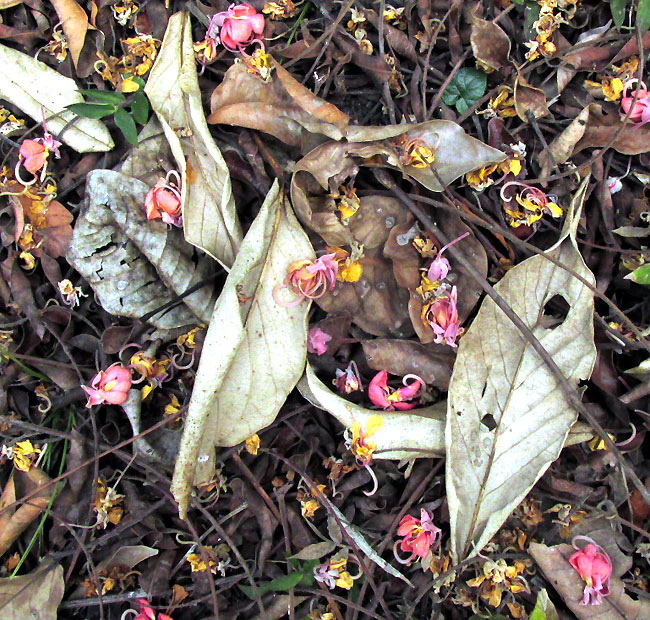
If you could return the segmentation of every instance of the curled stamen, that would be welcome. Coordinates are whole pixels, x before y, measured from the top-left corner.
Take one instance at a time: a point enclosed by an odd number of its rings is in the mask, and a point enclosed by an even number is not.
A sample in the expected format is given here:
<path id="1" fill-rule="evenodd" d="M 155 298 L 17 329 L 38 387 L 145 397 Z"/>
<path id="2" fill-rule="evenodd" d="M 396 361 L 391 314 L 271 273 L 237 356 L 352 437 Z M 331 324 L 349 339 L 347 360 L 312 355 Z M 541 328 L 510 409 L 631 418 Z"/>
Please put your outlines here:
<path id="1" fill-rule="evenodd" d="M 170 357 L 171 365 L 178 370 L 187 370 L 191 368 L 194 364 L 195 358 L 194 352 L 192 351 L 189 364 L 185 365 L 186 366 L 181 366 L 177 360 L 180 358 L 181 359 L 185 356 L 186 352 L 181 353 Z"/>
<path id="2" fill-rule="evenodd" d="M 371 478 L 373 482 L 373 488 L 369 491 L 363 491 L 364 494 L 369 497 L 375 494 L 378 489 L 378 480 L 374 472 L 370 466 L 367 464 L 364 466 Z"/>
<path id="3" fill-rule="evenodd" d="M 615 444 L 618 448 L 624 447 L 628 445 L 636 438 L 637 434 L 637 430 L 635 426 L 631 423 L 629 424 L 632 429 L 632 433 L 631 437 L 624 441 Z"/>
<path id="4" fill-rule="evenodd" d="M 393 550 L 394 556 L 397 561 L 401 564 L 406 565 L 410 564 L 417 556 L 413 553 L 407 558 L 403 558 L 399 556 L 397 549 L 400 544 L 399 540 L 394 543 Z"/>

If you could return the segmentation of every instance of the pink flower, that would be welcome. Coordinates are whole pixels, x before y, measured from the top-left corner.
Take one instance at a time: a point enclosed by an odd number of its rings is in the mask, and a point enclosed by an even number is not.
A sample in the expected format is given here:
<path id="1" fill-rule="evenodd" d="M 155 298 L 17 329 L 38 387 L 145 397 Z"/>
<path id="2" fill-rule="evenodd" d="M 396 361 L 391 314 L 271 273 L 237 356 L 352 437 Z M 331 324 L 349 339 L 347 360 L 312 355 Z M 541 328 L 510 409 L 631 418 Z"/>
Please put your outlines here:
<path id="1" fill-rule="evenodd" d="M 432 282 L 442 280 L 446 278 L 450 270 L 450 265 L 447 259 L 442 257 L 443 252 L 449 247 L 469 235 L 469 232 L 467 232 L 457 238 L 441 248 L 429 268 L 427 274 L 427 278 Z"/>
<path id="2" fill-rule="evenodd" d="M 363 386 L 357 366 L 355 362 L 351 361 L 345 370 L 337 369 L 335 375 L 336 377 L 333 382 L 339 392 L 343 394 L 349 394 L 355 391 L 362 390 Z"/>
<path id="3" fill-rule="evenodd" d="M 402 540 L 396 542 L 394 550 L 396 553 L 397 545 L 399 544 L 400 549 L 411 554 L 409 558 L 405 560 L 400 559 L 395 552 L 397 560 L 403 563 L 408 563 L 417 557 L 422 558 L 426 557 L 432 547 L 434 551 L 438 548 L 442 533 L 440 529 L 434 525 L 431 517 L 426 510 L 422 509 L 420 520 L 410 515 L 404 516 L 400 522 L 397 532 L 398 536 L 404 536 Z"/>
<path id="4" fill-rule="evenodd" d="M 623 188 L 622 181 L 622 177 L 608 177 L 606 181 L 607 187 L 611 195 L 618 192 Z"/>
<path id="5" fill-rule="evenodd" d="M 254 8 L 247 4 L 235 5 L 231 4 L 227 11 L 221 12 L 213 16 L 205 37 L 212 38 L 219 37 L 222 44 L 230 51 L 242 51 L 244 47 L 256 41 L 261 42 L 265 24 L 265 19 L 262 14 L 258 14 Z"/>
<path id="6" fill-rule="evenodd" d="M 322 355 L 327 352 L 327 344 L 332 338 L 331 336 L 319 328 L 311 328 L 308 333 L 307 349 L 309 353 L 314 353 L 318 355 Z"/>
<path id="7" fill-rule="evenodd" d="M 317 299 L 324 295 L 328 289 L 332 290 L 336 283 L 339 265 L 334 259 L 334 254 L 327 254 L 320 257 L 314 262 L 308 259 L 304 259 L 291 263 L 288 268 L 288 274 L 283 283 L 275 287 L 273 294 L 276 303 L 286 307 L 290 307 L 296 305 L 306 299 Z M 286 303 L 279 299 L 278 293 L 281 288 L 288 288 L 299 297 L 296 301 Z"/>
<path id="8" fill-rule="evenodd" d="M 609 580 L 612 573 L 612 565 L 609 557 L 604 550 L 588 537 L 578 536 L 573 539 L 573 547 L 578 551 L 569 558 L 569 562 L 586 583 L 583 599 L 580 605 L 598 605 L 602 603 L 602 598 L 609 595 Z M 583 549 L 579 549 L 575 542 L 580 539 L 588 541 L 588 543 Z"/>
<path id="9" fill-rule="evenodd" d="M 140 613 L 132 619 L 134 620 L 174 620 L 169 616 L 162 613 L 157 614 L 146 599 L 137 599 L 136 601 L 140 606 Z"/>
<path id="10" fill-rule="evenodd" d="M 389 411 L 398 410 L 409 410 L 414 408 L 418 402 L 405 402 L 417 398 L 426 388 L 424 382 L 418 377 L 414 375 L 406 375 L 403 379 L 404 387 L 394 390 L 387 385 L 387 371 L 382 369 L 371 381 L 368 388 L 368 396 L 372 403 L 377 406 Z M 409 378 L 416 379 L 411 383 L 406 383 Z"/>
<path id="11" fill-rule="evenodd" d="M 645 89 L 645 84 L 643 88 L 636 91 L 637 94 L 636 101 L 634 96 L 627 96 L 627 85 L 624 91 L 619 112 L 622 116 L 626 116 L 629 112 L 629 119 L 632 123 L 639 124 L 644 124 L 650 121 L 650 92 Z"/>
<path id="12" fill-rule="evenodd" d="M 131 370 L 117 363 L 109 367 L 106 372 L 100 371 L 92 380 L 89 387 L 85 386 L 81 386 L 84 391 L 89 395 L 86 407 L 90 408 L 91 406 L 106 403 L 117 405 L 122 404 L 126 401 L 128 393 L 132 385 Z"/>
<path id="13" fill-rule="evenodd" d="M 180 177 L 176 171 L 170 171 L 165 178 L 160 178 L 147 194 L 145 198 L 145 210 L 147 219 L 154 219 L 161 218 L 166 224 L 182 227 L 182 204 L 180 190 Z"/>
<path id="14" fill-rule="evenodd" d="M 461 333 L 457 307 L 457 289 L 454 285 L 449 295 L 443 294 L 436 298 L 432 303 L 428 304 L 423 307 L 423 317 L 433 330 L 436 336 L 435 341 L 437 343 L 445 342 L 450 346 L 456 348 L 456 340 Z"/>
<path id="15" fill-rule="evenodd" d="M 27 171 L 34 175 L 40 170 L 42 170 L 40 177 L 43 181 L 47 171 L 47 162 L 50 152 L 54 152 L 56 158 L 60 158 L 58 147 L 62 144 L 56 140 L 48 132 L 44 132 L 44 137 L 33 140 L 27 139 L 22 141 L 19 151 L 19 161 L 16 170 L 16 178 L 20 181 L 18 170 L 21 163 Z"/>

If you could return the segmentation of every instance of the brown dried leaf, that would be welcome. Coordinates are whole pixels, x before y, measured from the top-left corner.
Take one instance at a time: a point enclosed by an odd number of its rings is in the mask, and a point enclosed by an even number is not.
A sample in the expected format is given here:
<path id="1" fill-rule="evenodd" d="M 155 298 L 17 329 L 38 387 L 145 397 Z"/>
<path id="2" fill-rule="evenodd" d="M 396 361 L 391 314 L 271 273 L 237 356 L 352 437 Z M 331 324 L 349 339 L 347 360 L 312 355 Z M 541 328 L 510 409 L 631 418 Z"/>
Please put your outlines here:
<path id="1" fill-rule="evenodd" d="M 547 106 L 546 95 L 542 90 L 532 86 L 521 76 L 518 76 L 515 81 L 514 91 L 515 109 L 520 119 L 524 122 L 528 122 L 527 112 L 531 112 L 536 120 L 550 114 Z"/>
<path id="2" fill-rule="evenodd" d="M 551 547 L 533 542 L 529 546 L 528 551 L 542 570 L 548 580 L 562 597 L 569 608 L 579 620 L 647 620 L 650 616 L 650 602 L 644 599 L 636 601 L 626 594 L 622 581 L 614 576 L 610 579 L 610 595 L 604 598 L 601 605 L 581 605 L 585 583 L 577 572 L 569 563 L 569 558 L 576 552 L 571 545 L 563 544 Z"/>
<path id="3" fill-rule="evenodd" d="M 170 18 L 163 42 L 145 89 L 152 107 L 162 125 L 182 178 L 181 191 L 183 206 L 183 228 L 186 241 L 203 250 L 227 267 L 231 267 L 242 239 L 242 229 L 236 212 L 228 168 L 210 133 L 204 116 L 193 48 L 190 19 L 186 12 L 178 12 Z"/>
<path id="4" fill-rule="evenodd" d="M 378 339 L 360 341 L 369 367 L 375 370 L 386 370 L 391 374 L 402 376 L 413 373 L 423 379 L 428 386 L 434 386 L 440 390 L 447 391 L 456 355 L 455 351 L 446 345 L 423 345 L 416 341 L 378 338 Z"/>
<path id="5" fill-rule="evenodd" d="M 650 126 L 647 124 L 639 126 L 628 122 L 623 128 L 620 116 L 613 106 L 604 107 L 596 104 L 591 104 L 588 123 L 583 137 L 576 145 L 572 155 L 574 155 L 587 148 L 602 147 L 610 143 L 616 134 L 616 139 L 611 143 L 611 148 L 624 155 L 636 155 L 650 151 Z"/>
<path id="6" fill-rule="evenodd" d="M 0 556 L 6 552 L 22 533 L 46 508 L 49 502 L 53 489 L 51 485 L 39 490 L 50 481 L 49 476 L 36 467 L 32 467 L 28 472 L 14 469 L 10 478 L 4 489 L 0 498 Z M 35 493 L 25 503 L 16 505 L 16 501 L 20 502 L 22 497 Z"/>
<path id="7" fill-rule="evenodd" d="M 64 587 L 63 566 L 54 564 L 51 559 L 44 559 L 36 570 L 31 573 L 13 578 L 0 578 L 0 608 L 7 619 L 29 618 L 31 620 L 56 620 L 58 607 L 63 597 Z"/>
<path id="8" fill-rule="evenodd" d="M 146 220 L 143 204 L 149 187 L 139 181 L 110 170 L 96 170 L 88 175 L 86 189 L 87 203 L 77 221 L 67 259 L 91 285 L 104 309 L 113 314 L 137 318 L 169 302 L 199 281 L 208 280 L 213 274 L 215 265 L 212 260 L 202 255 L 195 264 L 193 257 L 195 250 L 185 242 L 180 230 L 168 228 L 161 220 Z M 153 316 L 151 323 L 159 327 L 168 329 L 209 320 L 216 297 L 213 286 L 208 284 L 183 299 L 183 303 L 162 314 Z"/>
<path id="9" fill-rule="evenodd" d="M 413 291 L 420 285 L 421 279 L 420 267 L 422 263 L 422 258 L 411 242 L 418 230 L 413 217 L 410 213 L 407 221 L 392 228 L 383 250 L 384 256 L 390 259 L 393 265 L 393 272 L 398 285 Z"/>
<path id="10" fill-rule="evenodd" d="M 156 549 L 142 545 L 128 545 L 119 548 L 108 558 L 98 563 L 95 568 L 96 572 L 99 573 L 103 571 L 107 572 L 116 567 L 124 567 L 130 571 L 138 564 L 151 557 L 155 556 L 160 552 Z"/>
<path id="11" fill-rule="evenodd" d="M 482 19 L 472 15 L 471 24 L 471 35 L 470 40 L 473 53 L 476 60 L 484 64 L 492 70 L 498 70 L 509 63 L 509 55 L 511 47 L 510 37 L 494 22 Z"/>
<path id="12" fill-rule="evenodd" d="M 259 77 L 248 72 L 245 65 L 241 63 L 235 64 L 229 68 L 222 82 L 212 93 L 210 104 L 211 113 L 208 119 L 209 123 L 219 123 L 255 129 L 271 134 L 286 144 L 298 147 L 308 140 L 310 134 L 323 135 L 338 141 L 344 137 L 349 121 L 349 117 L 333 105 L 322 100 L 301 84 L 272 58 L 270 64 L 273 68 L 273 79 L 269 82 L 265 82 Z"/>

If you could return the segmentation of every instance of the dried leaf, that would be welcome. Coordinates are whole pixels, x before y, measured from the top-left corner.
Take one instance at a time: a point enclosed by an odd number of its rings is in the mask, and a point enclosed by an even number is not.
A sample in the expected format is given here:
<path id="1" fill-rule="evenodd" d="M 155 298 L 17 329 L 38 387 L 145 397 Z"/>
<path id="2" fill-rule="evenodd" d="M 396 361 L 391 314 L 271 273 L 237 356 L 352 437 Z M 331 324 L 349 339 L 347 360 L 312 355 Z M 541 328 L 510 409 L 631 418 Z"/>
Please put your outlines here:
<path id="1" fill-rule="evenodd" d="M 67 259 L 92 286 L 101 305 L 112 314 L 137 318 L 169 302 L 199 281 L 209 281 L 215 270 L 214 262 L 204 255 L 194 263 L 193 248 L 185 243 L 179 229 L 169 229 L 161 220 L 147 220 L 144 211 L 144 200 L 149 188 L 139 181 L 110 170 L 95 170 L 87 176 L 86 194 L 88 201 L 77 221 Z M 154 315 L 150 322 L 160 328 L 172 328 L 209 320 L 215 299 L 214 287 L 208 284 L 183 299 L 183 303 L 162 314 Z"/>
<path id="2" fill-rule="evenodd" d="M 548 580 L 562 597 L 566 604 L 579 620 L 647 620 L 650 616 L 650 602 L 644 599 L 636 601 L 626 594 L 623 583 L 620 579 L 613 576 L 610 580 L 610 595 L 604 598 L 600 605 L 581 605 L 585 583 L 575 569 L 570 565 L 568 560 L 575 551 L 572 546 L 565 544 L 550 547 L 532 542 L 529 546 L 528 551 L 542 570 Z"/>
<path id="3" fill-rule="evenodd" d="M 75 68 L 77 67 L 86 36 L 86 34 L 90 26 L 87 15 L 82 7 L 74 0 L 51 0 L 68 42 L 70 54 Z"/>
<path id="4" fill-rule="evenodd" d="M 57 609 L 63 597 L 65 587 L 63 573 L 63 567 L 48 559 L 44 559 L 36 570 L 31 573 L 12 578 L 0 578 L 0 607 L 4 617 L 8 619 L 57 620 Z"/>
<path id="5" fill-rule="evenodd" d="M 577 144 L 572 155 L 574 155 L 587 148 L 602 147 L 609 143 L 616 136 L 615 140 L 611 143 L 611 148 L 624 155 L 636 155 L 650 151 L 650 125 L 636 125 L 629 122 L 621 129 L 622 122 L 621 117 L 613 106 L 601 106 L 593 103 L 590 107 L 589 120 L 583 137 Z"/>
<path id="6" fill-rule="evenodd" d="M 271 59 L 270 66 L 274 68 L 271 82 L 264 82 L 259 76 L 249 73 L 243 63 L 235 64 L 229 68 L 222 82 L 212 93 L 210 104 L 211 112 L 207 122 L 226 124 L 264 131 L 291 146 L 307 145 L 312 143 L 314 135 L 324 135 L 335 140 L 343 139 L 349 120 L 348 116 L 333 105 L 322 100 L 301 84 L 275 60 Z"/>
<path id="7" fill-rule="evenodd" d="M 646 237 L 650 236 L 650 228 L 644 227 L 626 226 L 622 226 L 611 231 L 620 236 L 628 238 L 639 238 Z"/>
<path id="8" fill-rule="evenodd" d="M 452 551 L 457 561 L 478 554 L 559 453 L 577 414 L 566 399 L 557 380 L 525 339 L 490 298 L 486 297 L 475 320 L 460 343 L 449 390 L 446 436 L 447 448 L 447 487 L 452 537 Z M 572 385 L 591 375 L 596 355 L 593 332 L 593 293 L 565 271 L 541 256 L 533 256 L 509 271 L 495 288 L 532 331 L 556 362 Z M 589 281 L 595 281 L 576 247 L 575 229 L 588 183 L 586 178 L 575 195 L 560 241 L 546 252 Z M 551 325 L 544 313 L 550 300 L 560 296 L 568 305 L 568 313 L 559 325 Z"/>
<path id="9" fill-rule="evenodd" d="M 182 178 L 183 217 L 185 238 L 188 242 L 204 250 L 227 267 L 231 266 L 242 239 L 242 232 L 235 208 L 228 168 L 208 129 L 203 111 L 194 55 L 189 14 L 179 11 L 170 18 L 163 42 L 145 89 L 148 98 L 162 125 Z"/>
<path id="10" fill-rule="evenodd" d="M 470 40 L 473 53 L 476 60 L 485 65 L 494 71 L 500 69 L 509 63 L 509 55 L 511 47 L 510 37 L 496 24 L 492 21 L 482 19 L 472 15 L 471 22 L 471 35 Z"/>
<path id="11" fill-rule="evenodd" d="M 371 437 L 376 446 L 375 459 L 409 459 L 421 457 L 431 458 L 444 455 L 444 419 L 446 404 L 442 402 L 431 406 L 406 412 L 380 412 L 384 422 L 382 427 Z M 329 389 L 316 375 L 312 367 L 308 364 L 303 376 L 297 386 L 302 395 L 316 407 L 326 410 L 347 428 L 351 427 L 354 421 L 360 422 L 363 427 L 368 417 L 378 415 L 377 410 L 367 409 L 346 400 Z"/>
<path id="12" fill-rule="evenodd" d="M 524 122 L 528 122 L 527 112 L 531 112 L 536 120 L 550 114 L 547 105 L 545 92 L 529 84 L 522 76 L 518 76 L 515 81 L 514 93 L 515 109 L 520 119 Z"/>
<path id="13" fill-rule="evenodd" d="M 158 555 L 159 550 L 143 545 L 127 545 L 117 549 L 110 557 L 98 563 L 95 568 L 96 573 L 107 572 L 116 567 L 125 567 L 129 572 L 138 564 L 151 557 Z"/>
<path id="14" fill-rule="evenodd" d="M 271 423 L 303 371 L 306 355 L 308 302 L 284 308 L 273 300 L 273 289 L 285 279 L 290 262 L 305 258 L 315 259 L 313 247 L 295 218 L 286 199 L 280 193 L 276 181 L 246 236 L 215 307 L 203 348 L 173 478 L 172 491 L 178 502 L 181 516 L 185 516 L 192 485 L 209 481 L 214 473 L 214 446 L 234 446 Z"/>
<path id="15" fill-rule="evenodd" d="M 49 476 L 36 467 L 32 467 L 28 472 L 14 469 L 8 482 L 4 487 L 0 501 L 0 556 L 4 554 L 25 530 L 46 508 L 49 502 L 53 489 L 52 485 L 39 489 L 51 481 Z M 20 502 L 23 496 L 30 495 L 36 491 L 28 501 L 22 504 L 14 505 L 16 501 Z"/>
<path id="16" fill-rule="evenodd" d="M 114 143 L 108 131 L 101 121 L 94 119 L 80 118 L 64 108 L 68 105 L 83 102 L 83 97 L 72 79 L 66 77 L 34 58 L 0 44 L 0 90 L 2 97 L 30 116 L 38 123 L 43 122 L 43 109 L 46 116 L 48 129 L 52 134 L 57 134 L 67 127 L 60 137 L 62 141 L 78 152 L 101 152 L 113 149 Z M 75 123 L 67 126 L 75 118 Z"/>

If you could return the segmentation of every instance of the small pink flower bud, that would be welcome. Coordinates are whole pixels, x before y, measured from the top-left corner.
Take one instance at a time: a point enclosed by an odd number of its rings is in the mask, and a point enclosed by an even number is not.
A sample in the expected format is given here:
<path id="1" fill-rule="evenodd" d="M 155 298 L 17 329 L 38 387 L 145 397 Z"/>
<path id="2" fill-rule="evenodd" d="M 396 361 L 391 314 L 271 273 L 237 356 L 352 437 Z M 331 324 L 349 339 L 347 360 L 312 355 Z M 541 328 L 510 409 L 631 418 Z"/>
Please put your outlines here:
<path id="1" fill-rule="evenodd" d="M 217 28 L 221 28 L 218 35 L 222 44 L 230 51 L 242 51 L 244 47 L 255 41 L 261 41 L 261 36 L 264 30 L 265 20 L 263 14 L 258 14 L 254 8 L 247 4 L 236 5 L 232 4 L 227 11 L 218 13 L 213 17 L 206 37 L 216 37 Z"/>
<path id="2" fill-rule="evenodd" d="M 165 223 L 180 227 L 182 226 L 182 206 L 181 195 L 179 189 L 180 181 L 177 171 L 171 171 L 166 178 L 160 178 L 147 194 L 144 202 L 146 215 L 147 219 L 154 219 L 161 218 Z"/>
<path id="3" fill-rule="evenodd" d="M 318 355 L 322 355 L 327 352 L 327 343 L 333 338 L 320 328 L 311 328 L 308 333 L 307 349 L 309 353 L 314 353 Z"/>
<path id="4" fill-rule="evenodd" d="M 456 341 L 461 332 L 459 321 L 457 306 L 457 289 L 454 285 L 449 295 L 445 294 L 438 297 L 431 303 L 425 313 L 425 318 L 433 330 L 436 336 L 435 341 L 437 343 L 445 342 L 450 346 L 455 348 L 457 346 Z"/>
<path id="5" fill-rule="evenodd" d="M 637 124 L 643 124 L 650 121 L 650 92 L 644 88 L 636 91 L 637 94 L 635 102 L 635 95 L 627 96 L 627 86 L 623 95 L 619 112 L 622 116 L 626 116 L 629 112 L 628 118 L 630 122 Z"/>
<path id="6" fill-rule="evenodd" d="M 132 384 L 131 370 L 118 363 L 111 365 L 106 371 L 100 371 L 92 380 L 89 387 L 85 386 L 81 386 L 84 391 L 89 395 L 86 407 L 90 408 L 91 406 L 106 403 L 117 405 L 122 404 L 127 400 L 127 396 Z"/>
<path id="7" fill-rule="evenodd" d="M 469 235 L 468 231 L 440 249 L 428 270 L 427 277 L 431 282 L 442 280 L 446 278 L 450 270 L 450 265 L 447 259 L 441 256 L 447 248 Z"/>
<path id="8" fill-rule="evenodd" d="M 573 547 L 579 550 L 569 558 L 569 562 L 586 583 L 582 605 L 598 605 L 602 603 L 602 598 L 609 595 L 609 582 L 612 572 L 612 566 L 610 558 L 602 548 L 594 543 L 589 537 L 576 537 L 573 541 Z M 576 545 L 578 538 L 589 542 L 583 549 L 579 549 Z"/>

